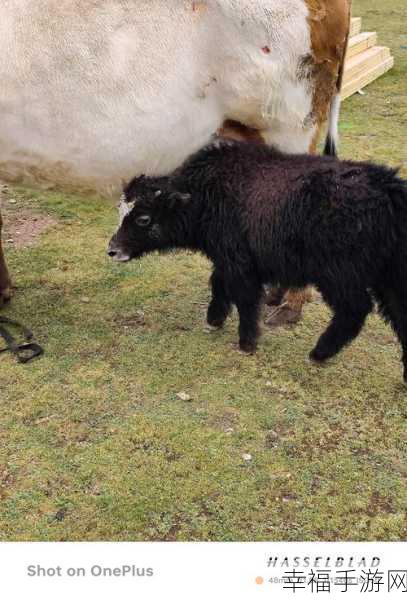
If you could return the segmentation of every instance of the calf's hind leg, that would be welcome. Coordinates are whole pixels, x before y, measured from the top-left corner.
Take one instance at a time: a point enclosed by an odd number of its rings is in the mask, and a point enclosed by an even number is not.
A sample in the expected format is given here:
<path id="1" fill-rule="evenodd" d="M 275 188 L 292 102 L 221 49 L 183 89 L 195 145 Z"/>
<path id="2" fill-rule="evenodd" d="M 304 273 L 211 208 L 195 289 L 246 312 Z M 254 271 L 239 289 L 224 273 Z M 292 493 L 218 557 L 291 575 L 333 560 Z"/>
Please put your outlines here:
<path id="1" fill-rule="evenodd" d="M 373 308 L 372 300 L 366 290 L 357 291 L 353 289 L 351 298 L 337 297 L 329 291 L 321 290 L 324 300 L 328 303 L 334 312 L 333 317 L 326 331 L 322 334 L 315 347 L 310 354 L 310 359 L 320 362 L 327 360 L 335 355 L 354 339 L 355 339 L 363 327 L 366 318 Z"/>
<path id="2" fill-rule="evenodd" d="M 207 317 L 207 321 L 210 326 L 218 328 L 222 327 L 231 310 L 231 301 L 225 287 L 222 276 L 216 269 L 211 276 L 212 299 L 208 308 Z"/>
<path id="3" fill-rule="evenodd" d="M 379 304 L 379 311 L 385 320 L 390 322 L 402 346 L 402 359 L 404 371 L 404 379 L 407 383 L 407 284 L 401 276 L 398 281 L 397 287 L 377 287 L 373 290 Z"/>

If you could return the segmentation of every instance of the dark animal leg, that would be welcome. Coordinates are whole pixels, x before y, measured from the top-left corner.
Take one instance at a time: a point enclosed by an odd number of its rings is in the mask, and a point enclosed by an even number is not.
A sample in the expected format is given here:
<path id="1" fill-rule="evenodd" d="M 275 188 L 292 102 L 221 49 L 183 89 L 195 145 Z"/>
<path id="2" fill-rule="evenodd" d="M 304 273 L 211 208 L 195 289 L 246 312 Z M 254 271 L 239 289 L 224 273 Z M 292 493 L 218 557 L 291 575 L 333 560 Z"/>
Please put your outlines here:
<path id="1" fill-rule="evenodd" d="M 237 307 L 239 315 L 239 344 L 241 351 L 249 353 L 254 353 L 257 347 L 257 341 L 260 333 L 259 322 L 260 310 L 263 290 L 261 285 L 254 277 L 248 277 L 244 279 L 240 278 L 233 282 L 233 299 Z"/>
<path id="2" fill-rule="evenodd" d="M 310 359 L 320 362 L 330 358 L 335 355 L 354 339 L 355 339 L 363 327 L 366 317 L 371 311 L 373 307 L 371 299 L 366 290 L 362 290 L 358 293 L 352 290 L 352 298 L 343 298 L 333 297 L 330 292 L 326 292 L 321 289 L 324 300 L 330 305 L 334 312 L 331 322 L 326 331 L 322 334 L 315 347 L 310 354 Z"/>
<path id="3" fill-rule="evenodd" d="M 226 291 L 222 276 L 216 269 L 211 276 L 212 299 L 208 308 L 207 317 L 207 321 L 209 325 L 220 329 L 224 324 L 231 310 L 231 302 Z"/>
<path id="4" fill-rule="evenodd" d="M 407 284 L 400 278 L 397 289 L 393 287 L 386 288 L 378 286 L 374 288 L 374 293 L 379 305 L 379 310 L 384 319 L 390 323 L 398 338 L 402 347 L 402 359 L 404 371 L 404 379 L 407 383 Z"/>
<path id="5" fill-rule="evenodd" d="M 4 256 L 1 239 L 2 222 L 1 213 L 0 215 L 0 307 L 3 302 L 9 301 L 11 294 L 11 282 Z"/>

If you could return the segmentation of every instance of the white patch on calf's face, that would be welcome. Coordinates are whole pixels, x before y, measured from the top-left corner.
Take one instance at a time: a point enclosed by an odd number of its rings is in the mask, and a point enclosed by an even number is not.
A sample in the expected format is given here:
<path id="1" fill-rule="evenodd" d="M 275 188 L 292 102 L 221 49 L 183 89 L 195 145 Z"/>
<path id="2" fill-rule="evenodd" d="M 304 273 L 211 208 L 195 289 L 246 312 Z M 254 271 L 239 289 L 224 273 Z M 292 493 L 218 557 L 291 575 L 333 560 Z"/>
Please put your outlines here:
<path id="1" fill-rule="evenodd" d="M 118 206 L 119 214 L 119 227 L 121 226 L 125 217 L 131 212 L 135 205 L 135 201 L 130 202 L 126 201 L 126 197 L 123 193 L 120 198 L 120 201 Z"/>

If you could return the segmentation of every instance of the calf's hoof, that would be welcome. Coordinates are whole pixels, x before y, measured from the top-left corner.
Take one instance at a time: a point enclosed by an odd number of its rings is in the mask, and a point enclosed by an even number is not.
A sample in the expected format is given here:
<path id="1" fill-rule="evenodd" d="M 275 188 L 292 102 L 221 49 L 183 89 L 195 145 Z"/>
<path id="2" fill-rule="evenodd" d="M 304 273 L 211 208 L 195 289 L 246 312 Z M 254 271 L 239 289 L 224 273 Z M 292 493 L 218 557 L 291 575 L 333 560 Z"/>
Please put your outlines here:
<path id="1" fill-rule="evenodd" d="M 207 321 L 208 326 L 214 329 L 221 329 L 223 326 L 225 322 L 225 318 L 209 318 L 208 316 Z"/>
<path id="2" fill-rule="evenodd" d="M 265 304 L 268 306 L 278 306 L 282 304 L 284 296 L 285 290 L 281 288 L 277 287 L 270 287 L 272 288 L 267 287 L 265 291 Z"/>
<path id="3" fill-rule="evenodd" d="M 282 326 L 295 324 L 299 322 L 301 318 L 302 314 L 302 308 L 294 309 L 286 305 L 281 305 L 266 311 L 265 323 L 268 327 L 273 328 L 281 327 Z"/>
<path id="4" fill-rule="evenodd" d="M 227 318 L 227 314 L 222 310 L 215 308 L 210 305 L 208 309 L 207 316 L 207 324 L 211 327 L 218 329 L 223 327 Z"/>
<path id="5" fill-rule="evenodd" d="M 310 352 L 309 356 L 310 360 L 316 363 L 322 363 L 326 361 L 329 357 L 326 352 L 323 351 L 317 347 Z"/>
<path id="6" fill-rule="evenodd" d="M 253 354 L 256 352 L 257 348 L 257 343 L 252 341 L 244 340 L 240 340 L 239 345 L 240 350 L 244 353 L 247 354 Z"/>

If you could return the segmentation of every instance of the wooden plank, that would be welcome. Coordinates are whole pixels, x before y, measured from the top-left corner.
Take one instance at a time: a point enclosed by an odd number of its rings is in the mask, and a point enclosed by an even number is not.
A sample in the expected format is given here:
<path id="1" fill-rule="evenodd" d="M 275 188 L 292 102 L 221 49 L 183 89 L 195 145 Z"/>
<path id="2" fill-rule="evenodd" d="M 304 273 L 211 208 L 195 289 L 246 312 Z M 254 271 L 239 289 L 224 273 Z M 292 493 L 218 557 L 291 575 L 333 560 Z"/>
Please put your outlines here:
<path id="1" fill-rule="evenodd" d="M 343 86 L 341 94 L 343 100 L 365 87 L 374 81 L 382 75 L 391 69 L 394 65 L 394 57 L 390 57 L 380 64 L 367 71 L 361 76 L 351 81 L 344 86 Z"/>
<path id="2" fill-rule="evenodd" d="M 363 73 L 370 70 L 390 58 L 390 49 L 386 47 L 376 46 L 354 56 L 347 60 L 345 65 L 344 80 L 344 85 L 357 78 L 363 75 Z"/>
<path id="3" fill-rule="evenodd" d="M 344 76 L 341 95 L 343 100 L 368 85 L 393 67 L 394 61 L 389 48 L 377 45 L 377 32 L 362 32 L 362 18 L 358 17 L 352 17 L 351 22 L 349 39 L 345 64 Z"/>
<path id="4" fill-rule="evenodd" d="M 394 59 L 395 58 L 391 57 L 380 64 L 366 72 L 360 77 L 350 82 L 343 87 L 341 95 L 343 100 L 344 99 L 350 96 L 368 85 L 377 79 L 382 75 L 391 69 L 394 65 Z"/>
<path id="5" fill-rule="evenodd" d="M 362 18 L 360 17 L 354 17 L 351 19 L 350 32 L 349 37 L 353 37 L 360 33 L 361 32 L 362 22 Z"/>
<path id="6" fill-rule="evenodd" d="M 347 52 L 347 59 L 348 59 L 364 51 L 373 46 L 377 45 L 377 32 L 363 32 L 349 39 L 348 47 Z"/>

